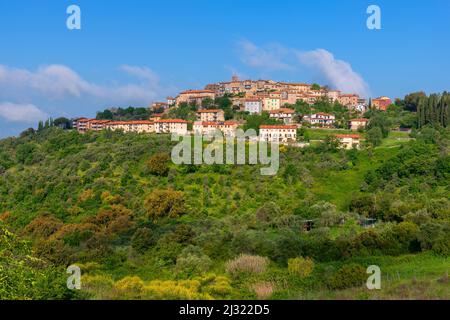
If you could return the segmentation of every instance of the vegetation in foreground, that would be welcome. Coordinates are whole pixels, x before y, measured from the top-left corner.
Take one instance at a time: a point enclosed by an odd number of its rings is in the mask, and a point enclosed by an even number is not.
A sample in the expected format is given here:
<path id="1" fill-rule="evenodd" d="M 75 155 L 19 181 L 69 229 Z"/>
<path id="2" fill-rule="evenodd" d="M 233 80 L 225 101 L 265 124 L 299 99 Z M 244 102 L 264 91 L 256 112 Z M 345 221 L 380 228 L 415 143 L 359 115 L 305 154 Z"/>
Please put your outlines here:
<path id="1" fill-rule="evenodd" d="M 176 166 L 168 158 L 172 145 L 168 136 L 110 132 L 80 134 L 53 127 L 24 132 L 20 137 L 0 140 L 0 299 L 343 299 L 445 299 L 449 298 L 448 273 L 450 246 L 450 182 L 449 129 L 424 125 L 410 134 L 389 131 L 377 146 L 372 144 L 362 150 L 338 150 L 331 140 L 304 149 L 282 148 L 278 176 L 260 176 L 259 166 Z M 66 289 L 66 266 L 78 264 L 83 272 L 81 292 Z M 364 287 L 368 265 L 379 265 L 382 272 L 382 290 L 369 291 Z M 311 136 L 325 132 L 306 129 Z"/>

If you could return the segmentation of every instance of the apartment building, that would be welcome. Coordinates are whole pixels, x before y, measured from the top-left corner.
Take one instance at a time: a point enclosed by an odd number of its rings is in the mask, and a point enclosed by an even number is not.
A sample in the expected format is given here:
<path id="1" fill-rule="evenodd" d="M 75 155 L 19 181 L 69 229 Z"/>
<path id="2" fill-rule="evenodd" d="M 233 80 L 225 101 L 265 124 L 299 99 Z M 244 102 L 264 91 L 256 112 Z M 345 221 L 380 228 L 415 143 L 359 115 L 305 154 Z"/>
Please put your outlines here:
<path id="1" fill-rule="evenodd" d="M 73 128 L 77 130 L 78 132 L 83 133 L 89 130 L 90 130 L 90 122 L 96 119 L 80 118 L 78 118 L 73 120 Z"/>
<path id="2" fill-rule="evenodd" d="M 159 109 L 165 110 L 169 108 L 169 104 L 165 102 L 154 102 L 153 104 L 152 102 L 151 109 L 156 110 L 161 110 Z"/>
<path id="3" fill-rule="evenodd" d="M 358 105 L 359 97 L 358 95 L 354 94 L 341 94 L 338 99 L 338 102 L 343 105 L 349 107 L 355 107 Z"/>
<path id="4" fill-rule="evenodd" d="M 297 138 L 297 126 L 293 125 L 261 125 L 259 133 L 261 141 L 274 142 L 279 142 L 284 143 L 295 142 Z"/>
<path id="5" fill-rule="evenodd" d="M 204 99 L 210 98 L 211 99 L 215 99 L 216 95 L 215 91 L 209 90 L 188 90 L 180 93 L 176 100 L 176 106 L 180 106 L 179 105 L 184 102 L 187 103 L 194 103 L 197 105 L 201 105 Z"/>
<path id="6" fill-rule="evenodd" d="M 368 119 L 360 118 L 358 119 L 351 119 L 349 122 L 350 129 L 353 131 L 356 131 L 360 129 L 365 129 L 369 121 Z"/>
<path id="7" fill-rule="evenodd" d="M 113 121 L 109 122 L 105 125 L 105 129 L 110 129 L 108 130 L 116 131 L 120 130 L 126 133 L 132 132 L 137 133 L 151 133 L 155 132 L 155 128 L 154 123 L 153 121 L 145 120 L 135 120 L 131 121 Z"/>
<path id="8" fill-rule="evenodd" d="M 325 113 L 320 112 L 320 113 L 313 114 L 311 115 L 307 115 L 303 117 L 303 120 L 310 123 L 311 125 L 315 126 L 317 125 L 321 127 L 330 127 L 334 125 L 335 120 L 335 116 L 331 114 Z"/>
<path id="9" fill-rule="evenodd" d="M 166 98 L 167 104 L 170 107 L 176 105 L 176 98 L 174 98 L 170 96 Z"/>
<path id="10" fill-rule="evenodd" d="M 279 98 L 264 97 L 263 100 L 263 111 L 268 111 L 280 109 L 281 105 L 281 99 Z"/>
<path id="11" fill-rule="evenodd" d="M 155 132 L 159 134 L 166 133 L 175 133 L 181 135 L 186 135 L 188 132 L 187 125 L 187 121 L 180 119 L 162 119 L 154 122 L 154 124 Z"/>
<path id="12" fill-rule="evenodd" d="M 208 122 L 224 121 L 225 120 L 224 115 L 224 111 L 220 109 L 205 109 L 203 110 L 199 110 L 197 113 L 197 118 L 199 121 Z"/>
<path id="13" fill-rule="evenodd" d="M 360 148 L 360 136 L 356 134 L 337 134 L 336 137 L 340 143 L 340 147 L 345 149 Z"/>
<path id="14" fill-rule="evenodd" d="M 193 126 L 193 130 L 195 134 L 203 135 L 214 134 L 215 131 L 218 130 L 222 132 L 224 136 L 228 136 L 233 137 L 236 135 L 236 131 L 238 126 L 238 123 L 234 121 L 214 122 L 208 122 L 196 121 Z"/>
<path id="15" fill-rule="evenodd" d="M 388 97 L 381 97 L 373 99 L 372 99 L 371 103 L 373 108 L 383 111 L 387 111 L 388 106 L 392 104 L 392 100 Z"/>
<path id="16" fill-rule="evenodd" d="M 94 119 L 89 121 L 89 126 L 88 124 L 89 129 L 88 130 L 96 131 L 100 131 L 106 129 L 106 128 L 111 121 L 112 120 L 94 120 Z"/>
<path id="17" fill-rule="evenodd" d="M 269 117 L 272 118 L 283 121 L 285 124 L 289 124 L 293 122 L 293 118 L 295 114 L 295 110 L 287 108 L 281 108 L 281 109 L 269 111 Z"/>
<path id="18" fill-rule="evenodd" d="M 244 103 L 244 109 L 245 111 L 250 113 L 251 114 L 261 114 L 263 107 L 263 103 L 262 99 L 258 98 L 248 98 L 250 99 L 246 99 Z"/>

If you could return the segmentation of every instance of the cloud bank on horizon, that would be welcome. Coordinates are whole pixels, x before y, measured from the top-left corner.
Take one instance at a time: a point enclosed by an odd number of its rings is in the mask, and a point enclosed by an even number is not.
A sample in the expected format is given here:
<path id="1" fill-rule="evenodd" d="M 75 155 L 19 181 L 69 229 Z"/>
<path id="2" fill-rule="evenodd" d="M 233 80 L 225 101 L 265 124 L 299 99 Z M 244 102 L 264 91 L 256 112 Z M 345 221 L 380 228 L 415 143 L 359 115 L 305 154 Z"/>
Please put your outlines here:
<path id="1" fill-rule="evenodd" d="M 342 60 L 336 59 L 332 53 L 324 49 L 319 49 L 308 51 L 302 51 L 295 49 L 286 48 L 279 44 L 273 43 L 263 46 L 259 46 L 248 40 L 241 40 L 237 42 L 237 51 L 240 59 L 247 66 L 264 70 L 265 72 L 289 70 L 295 72 L 295 70 L 302 66 L 310 68 L 328 83 L 332 87 L 347 93 L 356 93 L 363 97 L 370 97 L 370 90 L 369 86 L 363 78 L 352 67 L 350 63 Z"/>
<path id="2" fill-rule="evenodd" d="M 83 79 L 77 72 L 66 66 L 54 64 L 40 67 L 35 71 L 0 65 L 0 117 L 7 121 L 16 122 L 31 123 L 48 118 L 47 112 L 37 105 L 45 105 L 51 102 L 64 103 L 70 100 L 95 104 L 100 101 L 104 104 L 116 105 L 121 104 L 133 104 L 146 105 L 167 89 L 161 86 L 158 75 L 147 67 L 142 67 L 123 65 L 118 68 L 118 70 L 131 76 L 135 82 L 119 85 L 100 85 Z M 35 103 L 36 99 L 39 103 Z"/>

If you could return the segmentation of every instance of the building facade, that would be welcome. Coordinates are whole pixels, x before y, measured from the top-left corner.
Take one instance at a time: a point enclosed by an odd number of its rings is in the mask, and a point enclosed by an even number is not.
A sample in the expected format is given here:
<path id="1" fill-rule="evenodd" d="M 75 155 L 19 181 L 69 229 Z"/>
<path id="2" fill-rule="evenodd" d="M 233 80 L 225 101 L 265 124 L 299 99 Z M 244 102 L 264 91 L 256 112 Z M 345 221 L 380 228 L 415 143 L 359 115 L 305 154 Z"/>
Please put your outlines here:
<path id="1" fill-rule="evenodd" d="M 159 134 L 170 133 L 175 133 L 181 135 L 186 135 L 188 132 L 187 125 L 187 121 L 180 119 L 162 119 L 154 122 L 154 124 L 155 132 Z"/>
<path id="2" fill-rule="evenodd" d="M 284 143 L 295 142 L 297 138 L 297 126 L 293 125 L 262 125 L 259 132 L 261 141 L 274 142 L 279 142 Z"/>
<path id="3" fill-rule="evenodd" d="M 326 127 L 332 127 L 334 124 L 335 120 L 335 116 L 331 114 L 325 113 L 318 113 L 310 115 L 304 116 L 303 120 L 309 123 L 314 126 L 319 125 L 317 126 Z"/>
<path id="4" fill-rule="evenodd" d="M 368 119 L 361 118 L 359 119 L 351 119 L 349 122 L 350 129 L 353 131 L 356 131 L 360 129 L 365 129 L 369 121 Z"/>
<path id="5" fill-rule="evenodd" d="M 340 147 L 345 149 L 360 148 L 360 136 L 356 134 L 338 134 L 340 135 L 336 135 L 336 137 L 340 143 Z"/>
<path id="6" fill-rule="evenodd" d="M 225 120 L 224 115 L 224 111 L 220 109 L 213 109 L 207 110 L 209 109 L 205 109 L 203 110 L 199 110 L 197 113 L 197 118 L 199 121 L 208 122 L 224 121 Z"/>
<path id="7" fill-rule="evenodd" d="M 251 114 L 261 114 L 263 108 L 263 104 L 262 99 L 254 98 L 253 99 L 249 98 L 251 99 L 246 99 L 244 103 L 244 109 L 245 111 L 250 113 Z"/>
<path id="8" fill-rule="evenodd" d="M 287 108 L 281 108 L 281 109 L 269 111 L 269 117 L 275 119 L 282 121 L 286 124 L 289 124 L 293 122 L 293 118 L 295 114 L 295 110 Z"/>

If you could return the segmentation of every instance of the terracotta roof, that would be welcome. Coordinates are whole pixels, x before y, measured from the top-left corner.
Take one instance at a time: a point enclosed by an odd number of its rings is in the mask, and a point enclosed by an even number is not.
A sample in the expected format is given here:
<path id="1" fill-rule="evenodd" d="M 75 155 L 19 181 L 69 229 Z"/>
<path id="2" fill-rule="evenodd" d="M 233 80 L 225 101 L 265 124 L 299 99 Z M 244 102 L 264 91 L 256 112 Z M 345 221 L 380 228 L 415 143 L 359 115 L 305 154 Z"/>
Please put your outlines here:
<path id="1" fill-rule="evenodd" d="M 263 100 L 260 98 L 248 98 L 244 100 L 246 101 L 244 102 L 260 102 Z"/>
<path id="2" fill-rule="evenodd" d="M 186 120 L 178 119 L 163 119 L 154 121 L 156 123 L 187 123 L 187 121 Z"/>
<path id="3" fill-rule="evenodd" d="M 288 108 L 281 108 L 277 110 L 270 110 L 269 113 L 272 114 L 282 113 L 291 114 L 295 113 L 295 110 Z"/>
<path id="4" fill-rule="evenodd" d="M 214 113 L 223 112 L 223 110 L 219 109 L 203 109 L 205 110 L 200 110 L 196 112 L 198 113 Z"/>
<path id="5" fill-rule="evenodd" d="M 338 138 L 345 138 L 360 139 L 360 135 L 356 134 L 336 134 L 335 136 Z"/>
<path id="6" fill-rule="evenodd" d="M 143 124 L 150 125 L 155 123 L 153 121 L 145 120 L 133 120 L 131 121 L 113 121 L 108 123 L 111 125 L 138 125 Z"/>
<path id="7" fill-rule="evenodd" d="M 215 93 L 214 91 L 210 90 L 187 90 L 180 93 L 183 94 L 192 94 L 209 93 Z"/>
<path id="8" fill-rule="evenodd" d="M 260 129 L 297 129 L 297 126 L 293 125 L 262 125 L 261 124 Z"/>
<path id="9" fill-rule="evenodd" d="M 198 122 L 194 123 L 197 125 L 208 126 L 212 126 L 229 125 L 235 125 L 239 124 L 235 121 L 231 121 L 219 122 L 208 121 L 210 122 Z"/>

